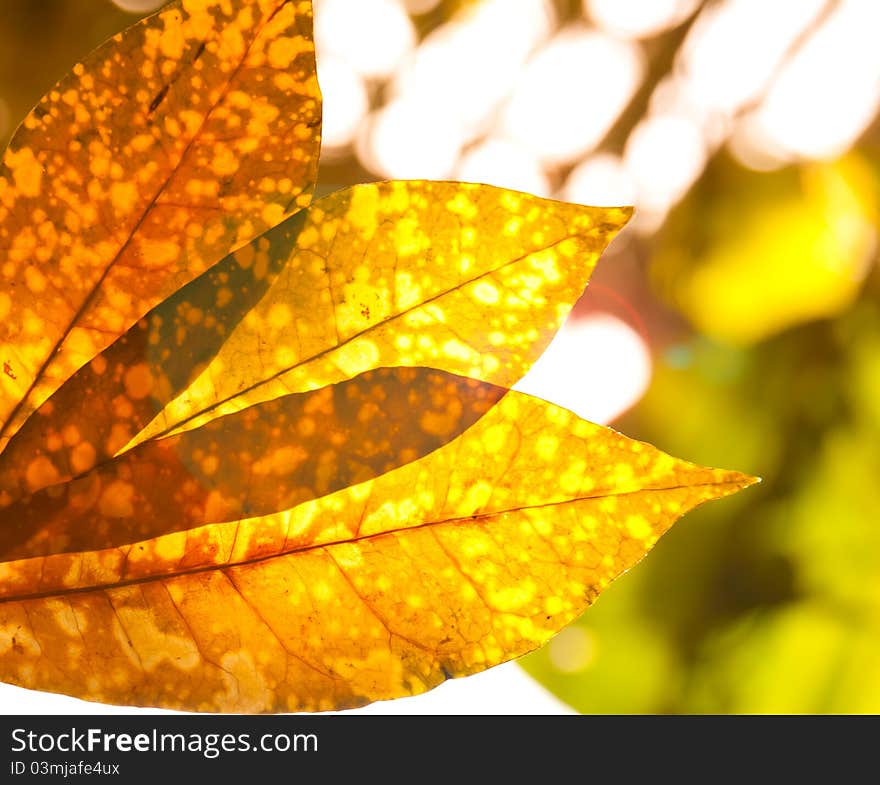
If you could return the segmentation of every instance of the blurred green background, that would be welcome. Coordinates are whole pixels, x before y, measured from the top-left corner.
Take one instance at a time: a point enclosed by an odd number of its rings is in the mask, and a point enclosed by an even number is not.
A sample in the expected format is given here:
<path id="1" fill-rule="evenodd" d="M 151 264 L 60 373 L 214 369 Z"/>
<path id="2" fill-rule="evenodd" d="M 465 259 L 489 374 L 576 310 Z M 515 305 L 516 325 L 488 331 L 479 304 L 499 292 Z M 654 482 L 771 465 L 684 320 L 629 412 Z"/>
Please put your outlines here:
<path id="1" fill-rule="evenodd" d="M 482 0 L 319 0 L 316 4 L 319 73 L 325 96 L 325 139 L 319 193 L 358 181 L 413 177 L 483 181 L 583 203 L 636 203 L 638 217 L 614 243 L 565 330 L 601 323 L 608 340 L 628 337 L 610 356 L 595 345 L 570 340 L 563 348 L 571 376 L 549 371 L 561 402 L 680 457 L 762 476 L 763 485 L 694 512 L 674 527 L 644 562 L 609 588 L 592 609 L 521 665 L 577 711 L 595 713 L 876 713 L 880 711 L 880 280 L 877 265 L 880 68 L 880 5 L 869 0 L 770 3 L 747 0 Z M 145 0 L 0 0 L 0 142 L 5 145 L 20 120 L 47 89 L 94 46 L 160 4 Z"/>

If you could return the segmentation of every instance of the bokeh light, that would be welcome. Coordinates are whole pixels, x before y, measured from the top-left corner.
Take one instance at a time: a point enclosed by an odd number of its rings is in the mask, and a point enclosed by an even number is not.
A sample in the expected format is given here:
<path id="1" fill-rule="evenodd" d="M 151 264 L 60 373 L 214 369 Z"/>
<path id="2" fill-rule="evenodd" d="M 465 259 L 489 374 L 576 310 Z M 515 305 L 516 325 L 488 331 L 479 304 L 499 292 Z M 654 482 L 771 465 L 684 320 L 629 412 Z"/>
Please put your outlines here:
<path id="1" fill-rule="evenodd" d="M 370 170 L 381 177 L 403 179 L 445 179 L 450 177 L 464 141 L 460 128 L 449 117 L 421 112 L 418 103 L 399 99 L 390 103 L 374 114 L 362 129 L 357 148 L 361 162 Z"/>
<path id="2" fill-rule="evenodd" d="M 583 0 L 584 13 L 598 25 L 612 34 L 623 37 L 642 38 L 656 35 L 680 23 L 695 10 L 700 0 Z"/>
<path id="3" fill-rule="evenodd" d="M 527 192 L 542 196 L 550 196 L 550 185 L 549 180 L 537 159 L 527 150 L 504 139 L 490 139 L 470 149 L 462 156 L 454 173 L 456 179 L 468 182 L 478 182 Z"/>
<path id="4" fill-rule="evenodd" d="M 502 115 L 501 125 L 504 133 L 530 150 L 544 163 L 570 163 L 590 151 L 606 134 L 637 88 L 642 75 L 642 62 L 637 46 L 583 27 L 573 26 L 561 32 L 528 63 Z"/>
<path id="5" fill-rule="evenodd" d="M 697 20 L 680 52 L 680 66 L 689 93 L 694 103 L 708 110 L 732 114 L 748 102 L 757 98 L 766 86 L 772 74 L 794 41 L 816 18 L 825 4 L 823 0 L 803 0 L 797 3 L 767 3 L 762 0 L 723 0 L 707 7 Z"/>
<path id="6" fill-rule="evenodd" d="M 626 170 L 634 181 L 638 205 L 650 214 L 662 215 L 683 195 L 702 172 L 707 156 L 702 134 L 691 118 L 683 115 L 658 114 L 648 117 L 637 125 L 627 142 L 624 159 Z"/>
<path id="7" fill-rule="evenodd" d="M 367 78 L 384 78 L 393 74 L 401 62 L 415 44 L 415 30 L 404 8 L 394 0 L 314 0 L 314 30 L 316 51 L 319 57 L 331 55 L 347 63 L 358 73 Z"/>
<path id="8" fill-rule="evenodd" d="M 634 204 L 637 196 L 636 184 L 621 158 L 615 155 L 605 153 L 589 157 L 572 169 L 559 196 L 565 200 L 587 205 L 613 206 L 618 205 Z"/>
<path id="9" fill-rule="evenodd" d="M 159 9 L 162 5 L 166 4 L 166 0 L 110 0 L 113 4 L 122 10 L 132 13 L 142 14 L 151 12 Z"/>
<path id="10" fill-rule="evenodd" d="M 330 55 L 318 59 L 318 74 L 323 96 L 322 156 L 337 157 L 344 154 L 356 137 L 359 128 L 369 108 L 368 94 L 362 77 L 348 63 Z"/>
<path id="11" fill-rule="evenodd" d="M 594 636 L 582 626 L 573 625 L 564 629 L 550 641 L 548 655 L 553 666 L 561 673 L 576 673 L 585 669 L 590 665 L 597 653 L 596 649 L 597 643 Z"/>
<path id="12" fill-rule="evenodd" d="M 639 333 L 619 318 L 608 313 L 593 313 L 588 316 L 568 319 L 547 349 L 524 378 L 515 385 L 514 389 L 545 399 L 569 409 L 585 419 L 602 424 L 610 423 L 637 402 L 647 389 L 651 375 L 651 359 L 649 350 Z"/>
<path id="13" fill-rule="evenodd" d="M 550 33 L 554 20 L 552 5 L 546 0 L 520 0 L 513 9 L 508 1 L 488 0 L 482 3 L 465 8 L 460 14 L 428 35 L 413 55 L 404 64 L 393 83 L 395 100 L 417 105 L 417 111 L 431 118 L 443 117 L 458 127 L 464 139 L 471 140 L 486 132 L 500 103 L 517 83 L 521 69 L 531 53 Z"/>
<path id="14" fill-rule="evenodd" d="M 784 161 L 793 158 L 832 158 L 845 152 L 865 130 L 875 115 L 880 104 L 880 51 L 874 33 L 880 26 L 880 4 L 851 0 L 841 4 L 825 23 L 785 65 L 761 105 L 748 120 L 748 139 L 764 153 Z"/>

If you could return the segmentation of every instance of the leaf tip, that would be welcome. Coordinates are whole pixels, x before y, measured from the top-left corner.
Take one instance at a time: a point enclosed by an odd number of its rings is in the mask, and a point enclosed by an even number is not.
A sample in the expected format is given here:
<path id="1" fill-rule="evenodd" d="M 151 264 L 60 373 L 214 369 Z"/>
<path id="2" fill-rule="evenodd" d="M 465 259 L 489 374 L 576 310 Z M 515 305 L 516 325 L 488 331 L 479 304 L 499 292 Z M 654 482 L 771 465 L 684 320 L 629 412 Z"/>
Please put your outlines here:
<path id="1" fill-rule="evenodd" d="M 742 485 L 743 488 L 753 485 L 763 483 L 763 478 L 757 476 L 753 476 L 737 472 L 733 472 L 736 482 Z"/>
<path id="2" fill-rule="evenodd" d="M 632 205 L 621 205 L 607 208 L 610 223 L 614 224 L 614 233 L 621 231 L 630 221 L 635 213 L 635 207 Z"/>
<path id="3" fill-rule="evenodd" d="M 735 493 L 762 482 L 762 478 L 735 471 L 725 471 L 718 484 L 725 488 L 723 495 L 729 495 Z"/>

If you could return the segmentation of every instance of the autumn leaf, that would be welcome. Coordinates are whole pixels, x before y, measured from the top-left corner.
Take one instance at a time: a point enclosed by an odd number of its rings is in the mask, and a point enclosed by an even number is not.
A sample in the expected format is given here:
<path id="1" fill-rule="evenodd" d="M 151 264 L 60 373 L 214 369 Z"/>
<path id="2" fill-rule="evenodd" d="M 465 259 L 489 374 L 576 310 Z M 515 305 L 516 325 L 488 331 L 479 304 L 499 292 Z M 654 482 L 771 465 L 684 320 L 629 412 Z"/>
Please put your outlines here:
<path id="1" fill-rule="evenodd" d="M 609 582 L 638 561 L 682 513 L 753 483 L 746 475 L 692 465 L 509 388 L 537 360 L 586 284 L 599 256 L 631 214 L 630 208 L 583 207 L 478 184 L 414 181 L 364 184 L 340 191 L 307 206 L 314 182 L 320 111 L 307 2 L 280 0 L 181 0 L 101 47 L 44 99 L 13 139 L 0 172 L 0 237 L 6 245 L 0 350 L 4 364 L 0 464 L 0 678 L 15 684 L 108 702 L 208 711 L 329 710 L 421 692 L 450 677 L 471 674 L 535 649 L 584 610 Z"/>
<path id="2" fill-rule="evenodd" d="M 344 383 L 311 392 L 290 394 L 211 421 L 203 427 L 176 436 L 148 442 L 64 485 L 54 485 L 0 510 L 0 559 L 109 548 L 209 524 L 274 513 L 380 475 L 435 450 L 468 428 L 506 393 L 503 388 L 428 368 L 394 368 L 373 370 Z"/>
<path id="3" fill-rule="evenodd" d="M 0 246 L 4 251 L 0 305 L 0 447 L 57 386 L 129 328 L 142 314 L 238 246 L 278 223 L 288 213 L 308 203 L 315 178 L 319 142 L 320 96 L 315 75 L 310 6 L 281 0 L 179 0 L 99 47 L 46 95 L 18 128 L 0 164 Z"/>
<path id="4" fill-rule="evenodd" d="M 65 481 L 109 460 L 149 423 L 162 406 L 185 389 L 203 366 L 214 356 L 232 328 L 257 303 L 280 268 L 306 213 L 299 212 L 259 239 L 254 257 L 242 254 L 228 256 L 150 311 L 107 349 L 70 377 L 24 424 L 0 454 L 0 507 L 44 487 Z"/>
<path id="5" fill-rule="evenodd" d="M 600 254 L 631 215 L 631 208 L 584 207 L 479 184 L 418 181 L 361 184 L 326 197 L 309 208 L 288 262 L 256 307 L 239 323 L 198 378 L 137 437 L 138 441 L 197 424 L 288 391 L 312 389 L 349 378 L 377 366 L 427 365 L 508 387 L 522 377 L 548 344 L 586 284 Z"/>
<path id="6" fill-rule="evenodd" d="M 704 501 L 726 495 L 750 484 L 753 478 L 685 463 L 535 398 L 512 392 L 444 448 L 375 478 L 272 515 L 200 527 L 127 546 L 51 555 L 0 564 L 0 673 L 11 683 L 108 702 L 200 710 L 253 712 L 332 709 L 422 692 L 450 677 L 476 672 L 536 648 L 583 611 L 611 580 L 636 563 L 678 516 Z"/>
<path id="7" fill-rule="evenodd" d="M 290 393 L 318 388 L 376 367 L 427 365 L 508 387 L 517 381 L 541 353 L 584 288 L 601 252 L 630 215 L 629 209 L 582 207 L 483 185 L 438 182 L 406 181 L 359 185 L 327 196 L 237 251 L 157 307 L 101 355 L 70 378 L 19 431 L 0 456 L 0 505 L 78 475 L 137 443 Z"/>

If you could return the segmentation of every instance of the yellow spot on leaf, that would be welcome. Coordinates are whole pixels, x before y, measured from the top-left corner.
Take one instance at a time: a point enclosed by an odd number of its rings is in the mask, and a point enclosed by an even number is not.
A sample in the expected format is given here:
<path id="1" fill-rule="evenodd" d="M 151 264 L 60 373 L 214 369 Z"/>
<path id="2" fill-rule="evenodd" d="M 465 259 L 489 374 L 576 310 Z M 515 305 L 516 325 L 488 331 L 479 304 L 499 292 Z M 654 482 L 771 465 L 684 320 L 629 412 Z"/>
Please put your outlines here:
<path id="1" fill-rule="evenodd" d="M 52 484 L 57 481 L 59 474 L 53 463 L 46 456 L 41 456 L 32 460 L 27 466 L 25 470 L 25 480 L 30 489 L 45 487 Z"/>
<path id="2" fill-rule="evenodd" d="M 128 369 L 125 374 L 124 381 L 125 389 L 128 396 L 134 400 L 138 400 L 144 398 L 149 395 L 153 387 L 153 381 L 152 374 L 148 366 L 143 362 Z"/>
<path id="3" fill-rule="evenodd" d="M 305 52 L 309 52 L 313 49 L 313 45 L 309 40 L 299 37 L 283 37 L 275 39 L 269 46 L 267 54 L 268 60 L 271 67 L 279 69 L 284 69 L 289 68 L 298 54 Z"/>
<path id="4" fill-rule="evenodd" d="M 11 148 L 6 151 L 4 162 L 10 169 L 16 186 L 25 197 L 36 197 L 41 193 L 43 171 L 42 167 L 35 157 L 31 149 L 26 147 L 16 151 Z"/>
<path id="5" fill-rule="evenodd" d="M 480 281 L 474 285 L 472 292 L 475 299 L 487 305 L 494 305 L 499 301 L 500 297 L 497 287 L 485 281 Z"/>
<path id="6" fill-rule="evenodd" d="M 114 207 L 121 212 L 129 212 L 136 206 L 138 193 L 134 184 L 129 182 L 119 182 L 113 184 L 110 189 L 110 197 Z"/>
<path id="7" fill-rule="evenodd" d="M 129 517 L 134 514 L 133 500 L 134 494 L 134 488 L 129 482 L 115 481 L 106 487 L 101 494 L 98 505 L 101 514 L 110 518 L 120 518 Z"/>
<path id="8" fill-rule="evenodd" d="M 71 453 L 71 466 L 74 472 L 78 474 L 88 471 L 94 465 L 96 457 L 96 453 L 92 444 L 88 442 L 82 442 L 77 444 Z"/>

